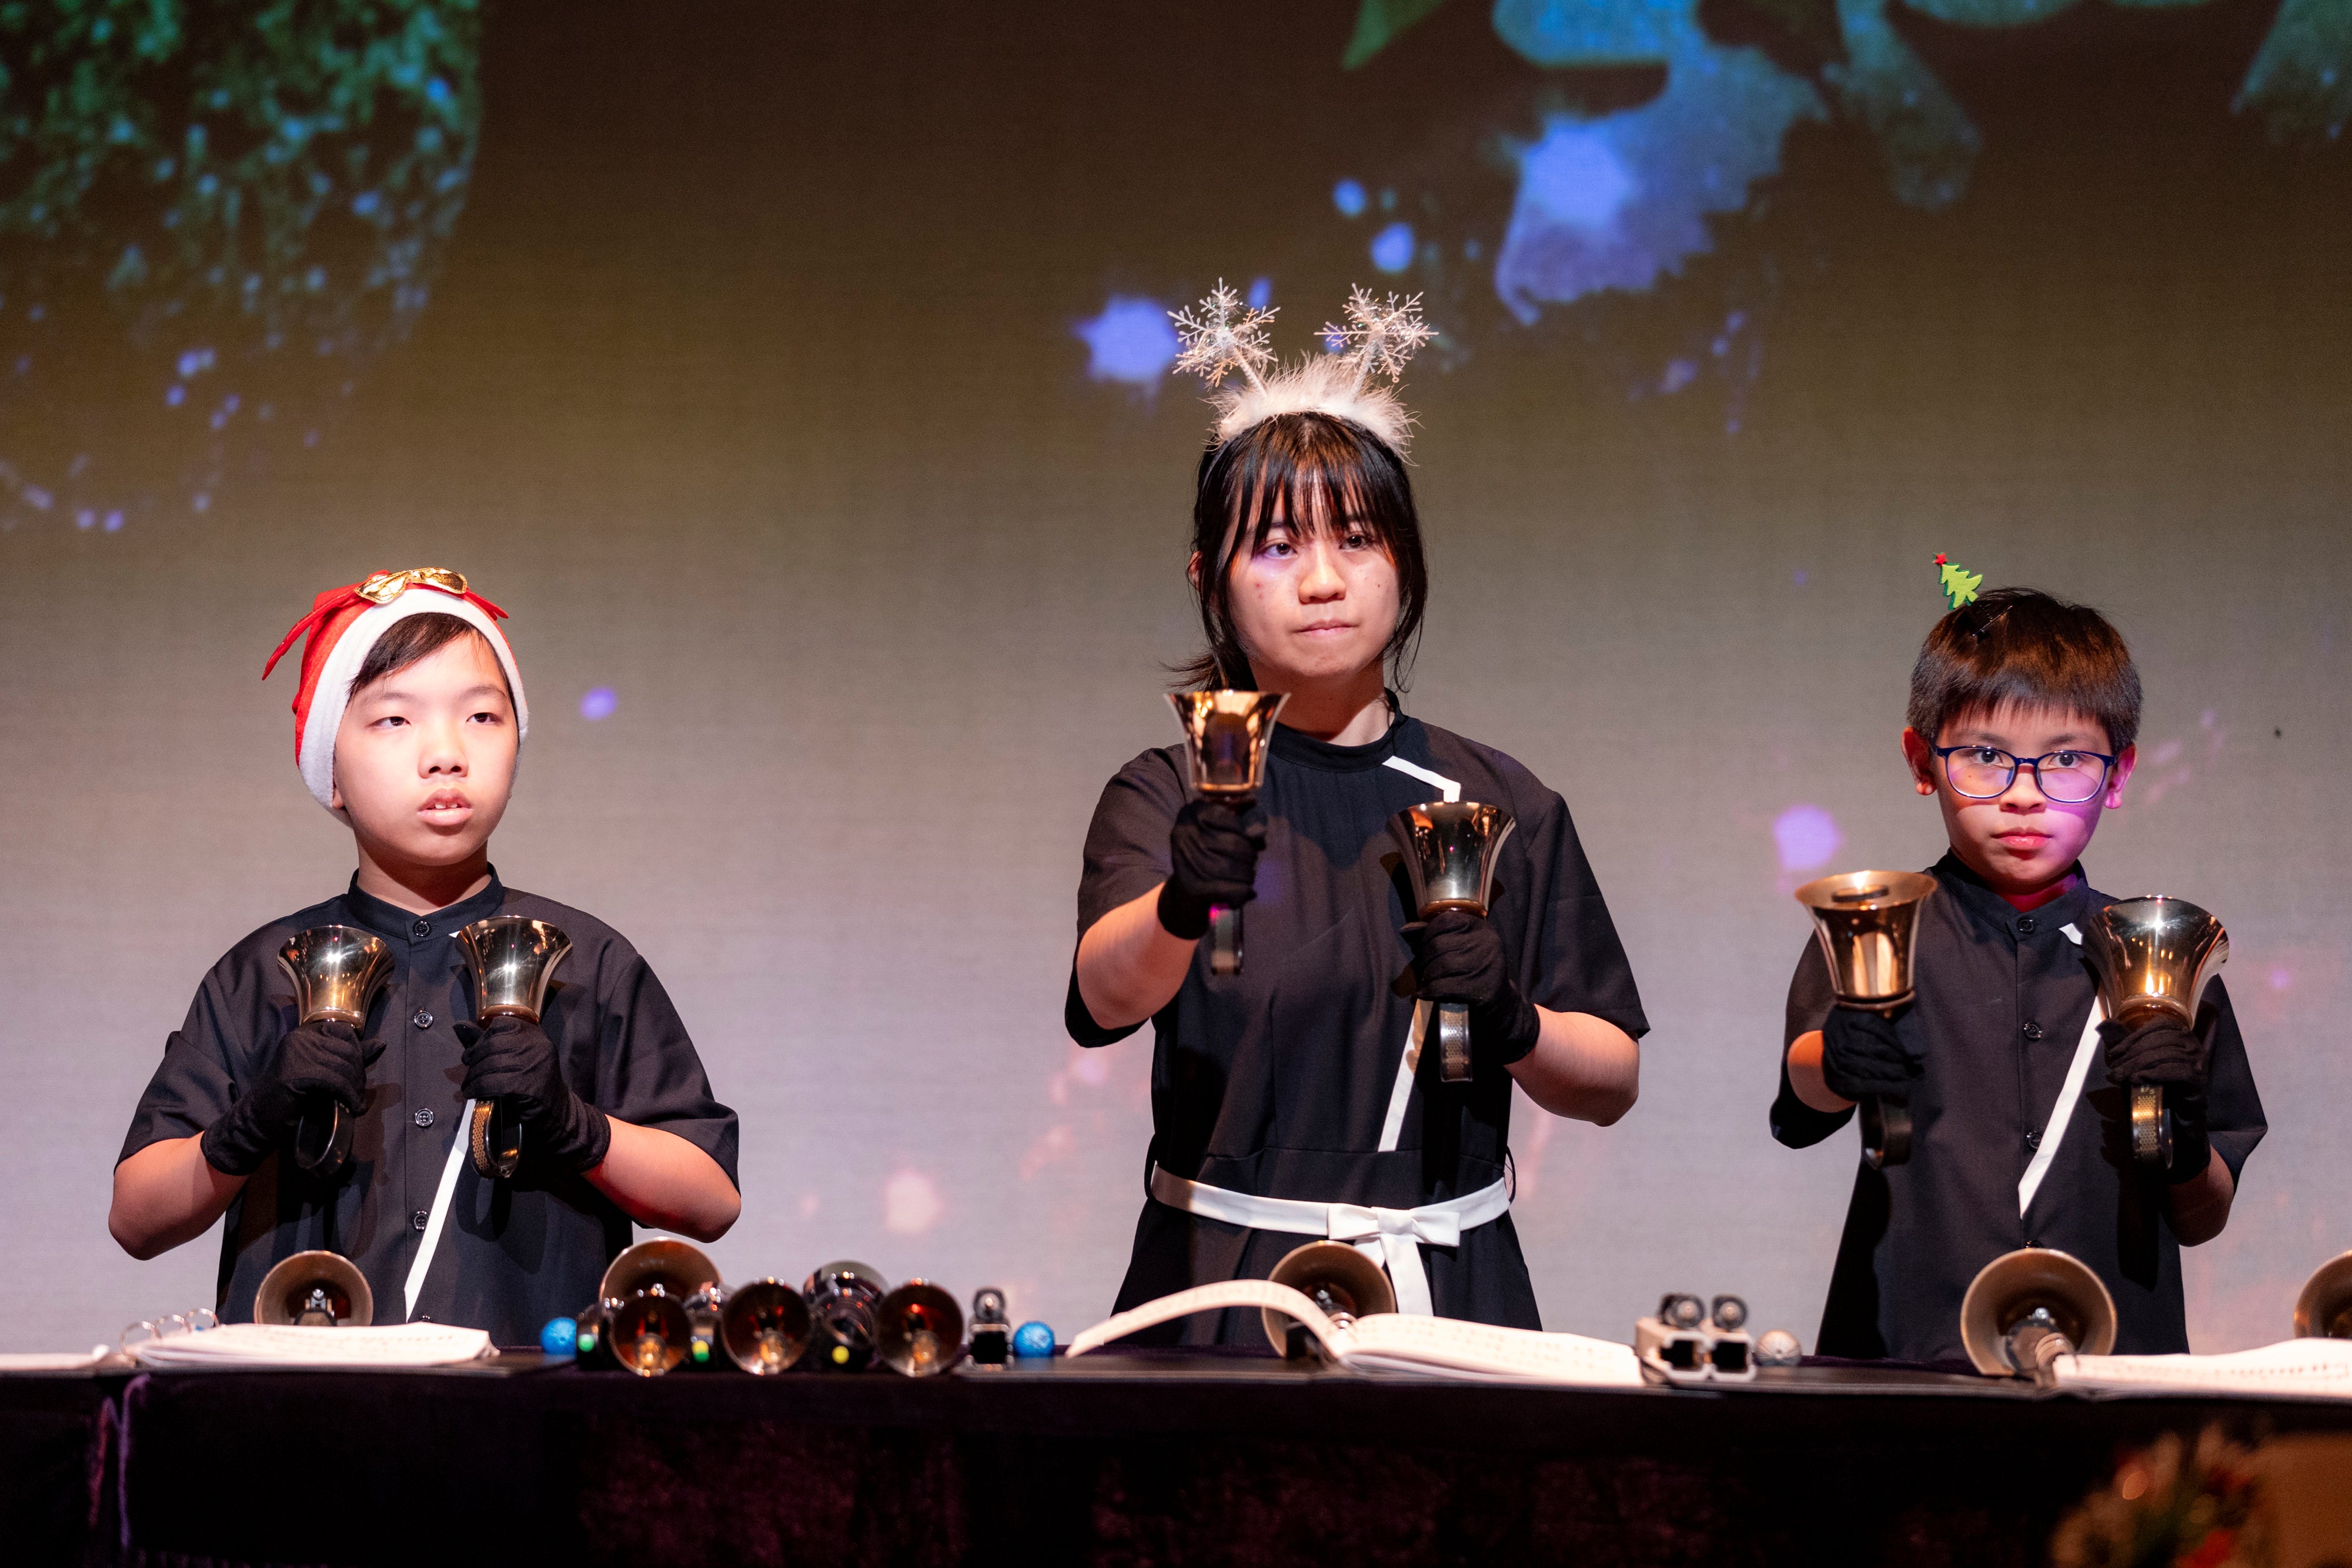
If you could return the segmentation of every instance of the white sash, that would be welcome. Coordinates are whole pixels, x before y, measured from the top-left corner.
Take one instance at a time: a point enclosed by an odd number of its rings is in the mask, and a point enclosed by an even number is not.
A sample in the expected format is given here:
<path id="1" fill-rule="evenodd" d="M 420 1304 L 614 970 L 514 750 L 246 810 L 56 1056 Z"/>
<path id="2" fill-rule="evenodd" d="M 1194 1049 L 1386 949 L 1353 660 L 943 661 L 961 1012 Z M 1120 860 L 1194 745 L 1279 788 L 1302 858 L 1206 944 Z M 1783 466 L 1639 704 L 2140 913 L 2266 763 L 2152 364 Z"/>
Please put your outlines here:
<path id="1" fill-rule="evenodd" d="M 1400 1312 L 1433 1316 L 1430 1292 L 1420 1255 L 1421 1245 L 1455 1247 L 1464 1232 L 1499 1218 L 1510 1207 L 1507 1185 L 1504 1180 L 1460 1197 L 1405 1209 L 1266 1197 L 1235 1192 L 1175 1176 L 1154 1164 L 1150 1183 L 1151 1197 L 1169 1207 L 1246 1228 L 1321 1237 L 1353 1244 L 1366 1257 L 1385 1266 L 1396 1292 Z"/>
<path id="2" fill-rule="evenodd" d="M 2099 1026 L 2105 1015 L 2095 998 L 2053 1110 L 2043 1130 L 2042 1141 L 2019 1184 L 2020 1215 L 2021 1220 L 2047 1174 L 2067 1130 L 2091 1065 L 2099 1057 Z M 2083 940 L 2080 933 L 2071 923 L 2061 928 L 2079 947 Z"/>

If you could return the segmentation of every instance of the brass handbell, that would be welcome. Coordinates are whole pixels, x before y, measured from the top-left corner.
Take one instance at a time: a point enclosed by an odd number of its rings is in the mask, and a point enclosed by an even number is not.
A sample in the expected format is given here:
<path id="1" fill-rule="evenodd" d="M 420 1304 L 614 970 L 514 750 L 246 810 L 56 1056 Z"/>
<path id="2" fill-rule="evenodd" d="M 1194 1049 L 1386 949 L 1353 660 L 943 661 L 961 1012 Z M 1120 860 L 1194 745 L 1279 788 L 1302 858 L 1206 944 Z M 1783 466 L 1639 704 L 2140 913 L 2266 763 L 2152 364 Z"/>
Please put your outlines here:
<path id="1" fill-rule="evenodd" d="M 1185 730 L 1192 786 L 1197 793 L 1244 810 L 1260 792 L 1277 715 L 1288 694 L 1225 690 L 1170 694 L 1169 699 Z M 1242 972 L 1242 909 L 1213 907 L 1211 912 L 1211 973 L 1223 977 Z"/>
<path id="2" fill-rule="evenodd" d="M 493 916 L 468 925 L 455 935 L 475 982 L 478 1019 L 484 1022 L 501 1015 L 539 1022 L 556 970 L 570 949 L 569 936 L 552 925 L 522 916 Z M 472 1105 L 468 1131 L 470 1155 L 477 1171 L 485 1177 L 501 1179 L 513 1176 L 521 1154 L 521 1130 L 495 1101 Z"/>
<path id="3" fill-rule="evenodd" d="M 394 959 L 387 944 L 367 932 L 345 925 L 331 925 L 306 930 L 287 940 L 277 959 L 294 988 L 298 1018 L 301 1023 L 337 1022 L 362 1030 L 376 996 L 393 974 Z M 321 1095 L 308 1098 L 297 1124 L 292 1153 L 296 1165 L 305 1171 L 331 1179 L 347 1161 L 356 1123 L 337 1103 Z"/>
<path id="4" fill-rule="evenodd" d="M 1793 896 L 1810 911 L 1839 1006 L 1889 1014 L 1912 1002 L 1916 994 L 1913 963 L 1921 906 L 1937 886 L 1933 877 L 1925 873 L 1870 870 L 1823 877 L 1800 886 Z M 1864 1158 L 1876 1169 L 1907 1161 L 1912 1126 L 1907 1100 L 1891 1096 L 1867 1098 L 1860 1107 Z"/>
<path id="5" fill-rule="evenodd" d="M 2069 1254 L 2055 1249 L 2027 1248 L 1997 1257 L 1979 1272 L 1963 1298 L 1960 1326 L 1964 1346 L 1977 1370 L 1992 1376 L 2026 1376 L 2045 1384 L 2052 1380 L 2053 1364 L 2059 1355 L 2110 1354 L 2116 1336 L 2117 1319 L 2111 1294 L 2095 1271 Z"/>
<path id="6" fill-rule="evenodd" d="M 344 1256 L 323 1249 L 295 1253 L 272 1267 L 257 1289 L 251 1320 L 257 1324 L 310 1326 L 370 1326 L 373 1320 L 373 1292 L 362 1272 Z"/>
<path id="7" fill-rule="evenodd" d="M 721 1347 L 739 1368 L 756 1375 L 774 1375 L 788 1370 L 798 1362 L 810 1339 L 810 1313 L 800 1291 L 771 1277 L 739 1287 L 728 1294 L 719 1324 Z"/>
<path id="8" fill-rule="evenodd" d="M 2084 952 L 2094 970 L 2102 1009 L 2108 1019 L 2129 1029 L 2167 1016 L 2191 1029 L 2205 985 L 2230 956 L 2226 930 L 2217 919 L 2200 907 L 2178 898 L 2158 895 L 2119 902 L 2094 914 L 2084 923 Z M 2135 1158 L 2145 1165 L 2169 1165 L 2172 1152 L 2172 1127 L 2160 1084 L 2134 1084 L 2131 1088 L 2131 1134 Z"/>
<path id="9" fill-rule="evenodd" d="M 1321 1239 L 1308 1242 L 1288 1252 L 1271 1271 L 1271 1281 L 1297 1289 L 1325 1312 L 1338 1328 L 1351 1326 L 1358 1318 L 1396 1311 L 1393 1288 L 1381 1267 L 1348 1244 Z M 1290 1332 L 1296 1319 L 1273 1308 L 1262 1308 L 1262 1323 L 1270 1343 L 1278 1353 L 1292 1354 Z M 1319 1344 L 1310 1333 L 1305 1341 L 1305 1348 Z"/>
<path id="10" fill-rule="evenodd" d="M 934 1283 L 918 1278 L 903 1282 L 887 1293 L 875 1308 L 875 1358 L 905 1376 L 929 1376 L 946 1371 L 961 1360 L 963 1345 L 963 1315 L 955 1299 Z"/>
<path id="11" fill-rule="evenodd" d="M 2312 1273 L 2299 1292 L 2292 1322 L 2295 1337 L 2352 1339 L 2352 1252 L 2345 1252 L 2326 1261 Z"/>
<path id="12" fill-rule="evenodd" d="M 697 1317 L 708 1312 L 715 1321 L 717 1309 L 710 1304 L 720 1292 L 720 1274 L 709 1258 L 691 1244 L 670 1239 L 655 1239 L 628 1247 L 609 1264 L 598 1288 L 598 1301 L 610 1303 L 602 1334 L 615 1362 L 641 1376 L 658 1376 L 686 1362 L 695 1343 Z"/>
<path id="13" fill-rule="evenodd" d="M 1501 850 L 1516 827 L 1512 814 L 1499 807 L 1462 801 L 1436 802 L 1407 808 L 1391 820 L 1391 831 L 1400 843 L 1418 918 L 1424 921 L 1447 909 L 1486 916 Z M 1472 1077 L 1468 1009 L 1465 1004 L 1446 1001 L 1434 1008 L 1443 1077 L 1448 1082 L 1466 1082 Z"/>

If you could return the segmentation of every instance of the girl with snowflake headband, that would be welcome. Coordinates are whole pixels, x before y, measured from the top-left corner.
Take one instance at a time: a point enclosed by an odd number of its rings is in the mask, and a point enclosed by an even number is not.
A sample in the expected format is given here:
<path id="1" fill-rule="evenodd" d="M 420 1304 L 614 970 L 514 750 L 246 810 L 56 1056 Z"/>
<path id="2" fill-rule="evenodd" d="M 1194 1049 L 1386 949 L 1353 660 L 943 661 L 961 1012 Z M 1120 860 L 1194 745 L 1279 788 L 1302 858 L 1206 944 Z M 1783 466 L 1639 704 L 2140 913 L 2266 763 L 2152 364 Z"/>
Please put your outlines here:
<path id="1" fill-rule="evenodd" d="M 1393 391 L 1407 360 L 1432 336 L 1417 301 L 1353 291 L 1346 322 L 1323 329 L 1329 352 L 1279 367 L 1266 340 L 1275 311 L 1250 308 L 1223 287 L 1176 318 L 1183 350 L 1177 365 L 1207 380 L 1218 417 L 1197 476 L 1190 568 L 1207 648 L 1182 671 L 1186 686 L 1286 692 L 1257 804 L 1245 814 L 1190 794 L 1181 746 L 1144 752 L 1106 787 L 1087 841 L 1067 1026 L 1082 1046 L 1108 1046 L 1151 1020 L 1156 1035 L 1149 1188 L 1118 1311 L 1201 1283 L 1266 1275 L 1287 1251 L 1314 1237 L 1348 1240 L 1387 1268 L 1402 1310 L 1534 1329 L 1540 1318 L 1508 1211 L 1507 1142 L 1513 1083 L 1548 1113 L 1609 1124 L 1634 1102 L 1643 1018 L 1624 954 L 1561 799 L 1509 756 L 1403 714 L 1400 695 L 1421 628 L 1429 582 L 1404 453 L 1413 423 Z M 1513 814 L 1489 914 L 1413 918 L 1387 826 L 1399 810 L 1440 799 L 1493 803 Z M 1412 1027 L 1418 1001 L 1470 1005 L 1472 1078 L 1447 1083 Z M 1203 936 L 1212 906 L 1251 904 L 1244 972 L 1213 976 Z M 1263 1344 L 1255 1311 L 1181 1319 L 1156 1332 L 1168 1339 Z"/>

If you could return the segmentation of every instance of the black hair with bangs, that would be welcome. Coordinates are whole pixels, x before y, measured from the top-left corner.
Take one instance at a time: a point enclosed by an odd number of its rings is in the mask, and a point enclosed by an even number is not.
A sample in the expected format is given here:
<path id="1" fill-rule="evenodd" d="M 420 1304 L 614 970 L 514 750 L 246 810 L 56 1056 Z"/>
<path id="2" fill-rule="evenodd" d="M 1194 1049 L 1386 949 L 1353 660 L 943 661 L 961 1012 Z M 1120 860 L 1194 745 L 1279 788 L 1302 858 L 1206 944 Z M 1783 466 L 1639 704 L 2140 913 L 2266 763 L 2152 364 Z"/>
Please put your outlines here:
<path id="1" fill-rule="evenodd" d="M 1390 685 L 1404 690 L 1423 623 L 1428 584 L 1426 562 L 1409 478 L 1400 455 L 1361 426 L 1319 412 L 1274 415 L 1203 453 L 1198 476 L 1192 547 L 1202 565 L 1196 596 L 1207 648 L 1177 669 L 1179 689 L 1255 688 L 1255 677 L 1230 616 L 1231 569 L 1240 551 L 1254 551 L 1269 534 L 1278 510 L 1289 528 L 1310 532 L 1344 521 L 1360 524 L 1389 554 L 1398 573 L 1398 622 L 1383 653 Z"/>
<path id="2" fill-rule="evenodd" d="M 394 622 L 372 645 L 346 691 L 353 698 L 367 687 L 394 673 L 415 664 L 467 635 L 482 637 L 478 627 L 456 615 L 435 612 L 407 616 Z M 512 702 L 511 684 L 505 675 L 503 661 L 497 661 L 495 648 L 492 653 Z"/>

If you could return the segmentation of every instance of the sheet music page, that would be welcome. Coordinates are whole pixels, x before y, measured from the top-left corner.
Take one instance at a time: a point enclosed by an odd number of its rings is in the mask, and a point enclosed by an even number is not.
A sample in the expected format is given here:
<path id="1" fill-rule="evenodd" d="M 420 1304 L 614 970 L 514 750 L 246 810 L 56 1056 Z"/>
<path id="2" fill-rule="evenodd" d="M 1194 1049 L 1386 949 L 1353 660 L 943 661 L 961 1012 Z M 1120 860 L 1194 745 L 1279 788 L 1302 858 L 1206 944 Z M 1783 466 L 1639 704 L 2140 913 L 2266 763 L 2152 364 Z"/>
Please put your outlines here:
<path id="1" fill-rule="evenodd" d="M 2325 1396 L 2352 1398 L 2352 1341 L 2300 1338 L 2242 1353 L 2202 1354 L 2060 1357 L 2053 1368 L 2058 1385 L 2094 1391 L 2188 1391 L 2253 1395 Z"/>
<path id="2" fill-rule="evenodd" d="M 1342 1354 L 1346 1331 L 1336 1330 L 1328 1316 L 1299 1291 L 1267 1280 L 1230 1281 L 1189 1288 L 1118 1314 L 1079 1334 L 1067 1350 L 1069 1356 L 1080 1356 L 1129 1333 L 1195 1312 L 1237 1307 L 1270 1307 L 1292 1315 L 1307 1325 L 1331 1354 Z"/>
<path id="3" fill-rule="evenodd" d="M 148 1342 L 133 1347 L 132 1354 L 142 1365 L 155 1367 L 242 1364 L 261 1366 L 370 1367 L 422 1367 L 460 1364 L 481 1357 L 490 1351 L 486 1331 L 424 1322 L 374 1327 L 308 1327 L 286 1325 L 236 1324 Z"/>
<path id="4" fill-rule="evenodd" d="M 1340 1335 L 1349 1343 L 1343 1355 L 1349 1364 L 1492 1377 L 1518 1378 L 1583 1386 L 1644 1386 L 1634 1352 L 1628 1345 L 1570 1334 L 1539 1333 L 1437 1317 L 1379 1314 L 1360 1319 Z"/>
<path id="5" fill-rule="evenodd" d="M 78 1371 L 91 1368 L 111 1353 L 107 1346 L 98 1345 L 87 1352 L 0 1352 L 0 1374 Z"/>

